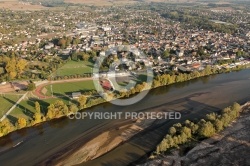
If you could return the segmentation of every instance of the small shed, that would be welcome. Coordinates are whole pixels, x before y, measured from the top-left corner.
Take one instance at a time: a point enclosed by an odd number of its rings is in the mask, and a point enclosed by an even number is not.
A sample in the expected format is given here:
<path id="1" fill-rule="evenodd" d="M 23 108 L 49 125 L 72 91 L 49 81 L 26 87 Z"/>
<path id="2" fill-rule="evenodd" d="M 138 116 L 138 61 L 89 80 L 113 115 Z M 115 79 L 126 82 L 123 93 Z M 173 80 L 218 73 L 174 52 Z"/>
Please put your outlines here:
<path id="1" fill-rule="evenodd" d="M 74 92 L 73 91 L 72 96 L 73 99 L 77 99 L 81 96 L 81 92 Z"/>

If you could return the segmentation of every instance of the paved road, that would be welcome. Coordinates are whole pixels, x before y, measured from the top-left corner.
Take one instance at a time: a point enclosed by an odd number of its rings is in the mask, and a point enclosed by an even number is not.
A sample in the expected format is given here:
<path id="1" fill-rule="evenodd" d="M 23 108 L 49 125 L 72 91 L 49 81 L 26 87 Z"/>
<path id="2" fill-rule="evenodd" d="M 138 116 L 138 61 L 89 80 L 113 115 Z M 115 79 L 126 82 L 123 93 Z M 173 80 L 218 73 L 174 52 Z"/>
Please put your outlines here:
<path id="1" fill-rule="evenodd" d="M 6 112 L 8 113 L 4 113 L 6 114 L 0 119 L 0 121 L 3 121 L 7 116 L 8 115 L 12 112 L 21 101 L 27 96 L 28 92 L 26 92 L 13 106 Z"/>

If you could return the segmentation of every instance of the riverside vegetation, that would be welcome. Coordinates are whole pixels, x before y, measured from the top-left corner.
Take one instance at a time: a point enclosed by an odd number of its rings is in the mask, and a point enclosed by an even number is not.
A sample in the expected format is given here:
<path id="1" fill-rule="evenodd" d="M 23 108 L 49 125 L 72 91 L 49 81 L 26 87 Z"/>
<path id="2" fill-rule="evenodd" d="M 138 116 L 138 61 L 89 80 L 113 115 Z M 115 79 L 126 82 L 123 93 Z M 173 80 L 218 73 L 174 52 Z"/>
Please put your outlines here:
<path id="1" fill-rule="evenodd" d="M 202 119 L 195 123 L 188 120 L 186 120 L 183 124 L 179 123 L 175 124 L 171 127 L 169 128 L 169 132 L 157 146 L 156 150 L 154 151 L 150 157 L 150 158 L 154 158 L 160 155 L 165 154 L 171 149 L 179 147 L 179 145 L 182 145 L 187 144 L 193 141 L 200 140 L 211 137 L 216 133 L 221 131 L 236 119 L 240 116 L 241 107 L 238 103 L 234 103 L 233 105 L 222 110 L 219 114 L 215 113 L 211 113 L 206 115 L 206 119 Z"/>
<path id="2" fill-rule="evenodd" d="M 117 98 L 126 98 L 131 96 L 142 91 L 146 87 L 147 89 L 151 88 L 155 88 L 168 85 L 175 83 L 182 82 L 197 78 L 214 74 L 224 73 L 232 71 L 237 71 L 249 67 L 244 65 L 240 66 L 230 69 L 226 69 L 222 68 L 222 69 L 213 68 L 207 65 L 204 70 L 200 71 L 195 71 L 188 73 L 172 72 L 174 73 L 168 74 L 156 75 L 153 80 L 152 87 L 149 87 L 149 84 L 145 82 L 138 84 L 134 87 L 127 91 L 122 91 L 120 92 L 116 91 L 107 93 L 103 97 L 99 96 L 86 96 L 82 95 L 76 102 L 71 103 L 67 105 L 63 101 L 59 100 L 52 104 L 48 105 L 47 111 L 41 112 L 40 107 L 39 100 L 35 104 L 35 109 L 36 111 L 31 119 L 27 119 L 20 117 L 17 120 L 16 124 L 11 123 L 7 118 L 0 122 L 0 137 L 6 135 L 11 132 L 19 129 L 32 126 L 40 123 L 46 121 L 76 113 L 78 111 L 83 110 L 86 108 L 103 103 L 107 101 L 114 100 Z M 187 138 L 183 138 L 183 140 L 179 142 L 179 140 L 174 144 L 171 147 L 180 143 L 186 142 L 192 135 L 188 134 L 190 129 L 187 127 L 183 129 L 183 132 Z M 214 124 L 204 122 L 206 127 L 210 128 Z M 166 146 L 168 148 L 160 148 L 163 150 L 158 150 L 158 152 L 162 152 L 170 147 Z M 229 110 L 224 116 L 225 116 L 231 112 Z M 216 123 L 223 123 L 221 122 L 217 120 Z M 205 134 L 204 136 L 210 136 Z"/>

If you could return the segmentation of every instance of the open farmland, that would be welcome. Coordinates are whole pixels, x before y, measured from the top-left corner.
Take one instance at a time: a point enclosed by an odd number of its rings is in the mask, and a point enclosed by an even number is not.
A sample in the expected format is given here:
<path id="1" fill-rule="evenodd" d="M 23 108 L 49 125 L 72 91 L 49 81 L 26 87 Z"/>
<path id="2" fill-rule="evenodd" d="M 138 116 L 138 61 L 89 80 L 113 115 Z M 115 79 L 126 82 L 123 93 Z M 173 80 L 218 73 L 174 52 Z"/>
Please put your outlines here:
<path id="1" fill-rule="evenodd" d="M 32 5 L 29 3 L 20 2 L 17 0 L 0 0 L 0 9 L 18 10 L 21 10 L 25 11 L 30 10 L 40 10 L 47 9 L 47 8 L 40 5 Z"/>

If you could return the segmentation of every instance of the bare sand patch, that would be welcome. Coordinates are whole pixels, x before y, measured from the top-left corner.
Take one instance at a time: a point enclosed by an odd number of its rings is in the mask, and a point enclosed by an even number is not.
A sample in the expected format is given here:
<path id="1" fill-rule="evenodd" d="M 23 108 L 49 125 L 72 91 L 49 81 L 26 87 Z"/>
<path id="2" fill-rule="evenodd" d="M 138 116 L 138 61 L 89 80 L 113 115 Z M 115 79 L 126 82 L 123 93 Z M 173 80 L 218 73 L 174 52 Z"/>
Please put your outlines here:
<path id="1" fill-rule="evenodd" d="M 109 132 L 104 132 L 95 138 L 86 143 L 80 150 L 75 152 L 71 155 L 70 155 L 68 159 L 63 161 L 63 162 L 57 164 L 58 166 L 61 165 L 72 165 L 79 164 L 86 161 L 91 159 L 95 157 L 97 153 L 97 152 L 102 145 L 109 139 Z"/>
<path id="2" fill-rule="evenodd" d="M 60 161 L 57 165 L 75 165 L 80 164 L 87 161 L 95 159 L 105 154 L 113 149 L 122 143 L 128 140 L 132 137 L 150 126 L 156 120 L 138 119 L 136 120 L 130 120 L 125 124 L 120 125 L 120 126 L 114 129 L 109 130 L 99 135 L 85 144 L 77 150 L 71 155 L 67 157 Z"/>

